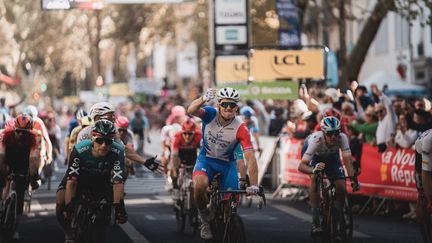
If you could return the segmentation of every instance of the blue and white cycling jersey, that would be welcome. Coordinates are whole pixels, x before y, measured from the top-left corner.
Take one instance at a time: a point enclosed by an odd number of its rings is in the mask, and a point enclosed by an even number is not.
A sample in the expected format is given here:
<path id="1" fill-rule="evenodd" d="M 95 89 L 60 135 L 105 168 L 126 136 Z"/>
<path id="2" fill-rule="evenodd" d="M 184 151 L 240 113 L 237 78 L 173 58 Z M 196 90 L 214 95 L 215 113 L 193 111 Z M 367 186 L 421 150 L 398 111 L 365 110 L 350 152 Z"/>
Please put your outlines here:
<path id="1" fill-rule="evenodd" d="M 202 132 L 203 146 L 202 146 L 193 172 L 193 176 L 199 175 L 203 175 L 207 176 L 209 181 L 211 181 L 216 173 L 221 173 L 222 175 L 221 185 L 222 189 L 238 189 L 238 181 L 237 166 L 234 154 L 236 146 L 240 143 L 244 152 L 251 151 L 253 150 L 248 129 L 240 117 L 235 117 L 230 124 L 223 126 L 218 122 L 217 115 L 218 111 L 213 107 L 207 106 L 199 110 L 199 117 L 201 117 L 203 123 Z"/>
<path id="2" fill-rule="evenodd" d="M 202 114 L 200 116 L 203 122 L 202 130 L 203 138 L 203 145 L 200 151 L 200 156 L 202 156 L 228 162 L 235 160 L 234 155 L 234 151 L 238 143 L 240 143 L 244 152 L 253 150 L 248 129 L 243 121 L 240 117 L 235 117 L 229 125 L 222 126 L 216 118 L 218 112 L 214 107 L 206 106 L 201 110 Z"/>
<path id="3" fill-rule="evenodd" d="M 344 170 L 340 160 L 340 156 L 339 151 L 341 150 L 343 156 L 351 156 L 351 151 L 349 146 L 349 142 L 347 137 L 344 133 L 340 133 L 338 141 L 336 144 L 332 145 L 327 144 L 325 141 L 324 135 L 322 131 L 317 131 L 312 134 L 305 139 L 304 145 L 301 152 L 302 160 L 305 159 L 310 161 L 309 165 L 313 167 L 318 163 L 325 163 L 325 173 L 328 175 L 335 175 L 339 178 L 344 177 Z"/>

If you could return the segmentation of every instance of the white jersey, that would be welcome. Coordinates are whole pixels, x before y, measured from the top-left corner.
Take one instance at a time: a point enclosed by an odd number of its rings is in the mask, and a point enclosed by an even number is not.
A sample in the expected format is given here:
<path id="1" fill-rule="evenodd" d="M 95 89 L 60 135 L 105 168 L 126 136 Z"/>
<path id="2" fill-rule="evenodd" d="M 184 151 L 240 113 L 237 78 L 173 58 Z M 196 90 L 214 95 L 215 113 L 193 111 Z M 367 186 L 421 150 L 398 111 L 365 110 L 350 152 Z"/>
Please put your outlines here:
<path id="1" fill-rule="evenodd" d="M 88 126 L 84 128 L 79 132 L 79 133 L 77 137 L 77 142 L 76 142 L 77 144 L 81 142 L 82 141 L 86 140 L 90 140 L 92 136 L 92 126 Z"/>
<path id="2" fill-rule="evenodd" d="M 174 138 L 176 133 L 182 130 L 182 128 L 180 124 L 174 123 L 170 125 L 165 125 L 161 130 L 161 141 L 162 141 L 169 145 Z"/>
<path id="3" fill-rule="evenodd" d="M 421 134 L 421 136 L 416 140 L 415 144 L 415 148 L 416 152 L 421 154 L 422 156 L 422 170 L 427 171 L 432 171 L 432 129 L 429 129 Z"/>
<path id="4" fill-rule="evenodd" d="M 330 145 L 325 142 L 324 135 L 322 131 L 317 131 L 312 134 L 306 139 L 305 144 L 307 147 L 302 159 L 312 160 L 313 156 L 318 155 L 316 156 L 324 157 L 335 154 L 339 154 L 339 150 L 341 150 L 343 156 L 351 156 L 351 153 L 347 136 L 343 133 L 340 132 L 338 142 L 334 145 Z"/>

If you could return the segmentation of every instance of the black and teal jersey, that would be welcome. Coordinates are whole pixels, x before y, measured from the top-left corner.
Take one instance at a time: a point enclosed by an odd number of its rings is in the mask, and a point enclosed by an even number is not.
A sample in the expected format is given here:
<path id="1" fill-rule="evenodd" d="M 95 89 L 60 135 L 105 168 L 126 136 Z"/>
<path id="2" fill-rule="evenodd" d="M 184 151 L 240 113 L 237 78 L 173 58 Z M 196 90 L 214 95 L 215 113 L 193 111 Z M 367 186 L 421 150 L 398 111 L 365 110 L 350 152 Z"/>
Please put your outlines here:
<path id="1" fill-rule="evenodd" d="M 68 168 L 66 173 L 68 180 L 77 180 L 79 184 L 84 184 L 89 187 L 103 185 L 111 185 L 111 183 L 124 183 L 125 179 L 125 157 L 124 146 L 118 143 L 114 142 L 106 156 L 98 158 L 95 158 L 92 154 L 92 142 L 89 140 L 85 140 L 75 145 L 70 154 Z"/>

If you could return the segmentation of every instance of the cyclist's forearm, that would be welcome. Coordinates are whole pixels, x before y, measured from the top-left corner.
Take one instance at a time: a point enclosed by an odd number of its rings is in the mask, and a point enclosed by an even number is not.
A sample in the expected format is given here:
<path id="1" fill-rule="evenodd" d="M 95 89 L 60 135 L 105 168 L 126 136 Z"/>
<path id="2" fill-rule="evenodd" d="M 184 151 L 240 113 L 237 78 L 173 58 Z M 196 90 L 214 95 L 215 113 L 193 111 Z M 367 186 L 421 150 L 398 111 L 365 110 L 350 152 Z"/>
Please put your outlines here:
<path id="1" fill-rule="evenodd" d="M 127 158 L 133 161 L 137 162 L 141 164 L 143 164 L 145 163 L 145 159 L 143 158 L 132 149 L 130 147 L 126 146 L 125 148 L 125 152 L 126 158 Z"/>
<path id="2" fill-rule="evenodd" d="M 308 165 L 309 161 L 303 160 L 302 160 L 299 165 L 298 169 L 299 171 L 304 173 L 307 174 L 313 174 L 313 168 Z"/>
<path id="3" fill-rule="evenodd" d="M 171 162 L 174 168 L 178 168 L 178 167 L 180 164 L 180 159 L 178 155 L 172 155 L 171 158 Z"/>
<path id="4" fill-rule="evenodd" d="M 258 133 L 254 133 L 255 141 L 256 141 L 257 149 L 260 149 L 260 145 L 259 134 Z"/>
<path id="5" fill-rule="evenodd" d="M 76 181 L 68 180 L 66 184 L 65 201 L 65 205 L 69 204 L 75 196 L 77 186 L 77 182 Z"/>
<path id="6" fill-rule="evenodd" d="M 350 156 L 344 156 L 343 158 L 344 164 L 345 166 L 349 177 L 353 177 L 354 175 L 354 169 L 352 163 L 352 157 Z"/>
<path id="7" fill-rule="evenodd" d="M 39 167 L 41 163 L 41 159 L 40 156 L 31 156 L 29 159 L 29 172 L 31 176 L 34 176 L 38 171 Z"/>
<path id="8" fill-rule="evenodd" d="M 120 203 L 123 198 L 124 192 L 124 184 L 122 183 L 117 183 L 113 184 L 113 203 Z"/>
<path id="9" fill-rule="evenodd" d="M 195 116 L 198 116 L 198 112 L 201 107 L 204 103 L 203 99 L 202 97 L 198 97 L 200 98 L 194 100 L 189 106 L 187 110 L 188 114 Z"/>
<path id="10" fill-rule="evenodd" d="M 247 162 L 248 173 L 249 175 L 251 185 L 258 185 L 258 168 L 255 156 L 253 151 L 249 151 L 244 153 L 244 156 Z"/>

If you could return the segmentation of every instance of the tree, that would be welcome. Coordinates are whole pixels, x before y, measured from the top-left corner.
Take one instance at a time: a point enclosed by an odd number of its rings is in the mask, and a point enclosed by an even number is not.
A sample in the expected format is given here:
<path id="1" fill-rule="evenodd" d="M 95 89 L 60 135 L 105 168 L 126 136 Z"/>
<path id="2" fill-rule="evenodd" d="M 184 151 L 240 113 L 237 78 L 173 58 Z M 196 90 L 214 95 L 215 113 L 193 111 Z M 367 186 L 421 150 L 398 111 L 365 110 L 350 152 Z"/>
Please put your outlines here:
<path id="1" fill-rule="evenodd" d="M 383 20 L 389 11 L 396 11 L 396 5 L 395 1 L 379 0 L 376 4 L 371 14 L 367 20 L 365 25 L 353 50 L 347 59 L 346 67 L 344 60 L 345 60 L 346 48 L 342 51 L 341 56 L 343 61 L 340 66 L 342 73 L 339 85 L 340 88 L 346 88 L 348 78 L 353 79 L 357 79 L 366 56 L 369 48 L 373 41 Z M 346 43 L 340 43 L 341 47 L 342 47 L 346 47 Z M 345 40 L 342 37 L 341 42 Z M 341 32 L 345 35 L 344 31 Z"/>
<path id="2" fill-rule="evenodd" d="M 422 25 L 431 24 L 431 15 L 425 17 L 425 8 L 431 9 L 431 3 L 427 1 L 411 0 L 377 0 L 376 3 L 365 22 L 365 24 L 351 53 L 348 55 L 346 50 L 345 29 L 346 20 L 355 20 L 356 16 L 347 11 L 348 7 L 354 3 L 354 1 L 334 0 L 324 1 L 322 6 L 317 5 L 315 0 L 304 0 L 310 2 L 305 4 L 303 0 L 303 6 L 307 6 L 306 10 L 307 12 L 305 20 L 302 27 L 304 33 L 311 39 L 318 40 L 318 31 L 320 24 L 325 29 L 329 26 L 338 26 L 339 34 L 339 45 L 338 56 L 340 75 L 339 88 L 346 88 L 348 79 L 357 79 L 360 72 L 368 51 L 377 33 L 382 22 L 389 12 L 393 11 L 402 16 L 411 24 L 418 19 Z M 323 11 L 327 14 L 325 19 L 326 23 L 321 23 L 321 19 L 316 17 Z"/>

